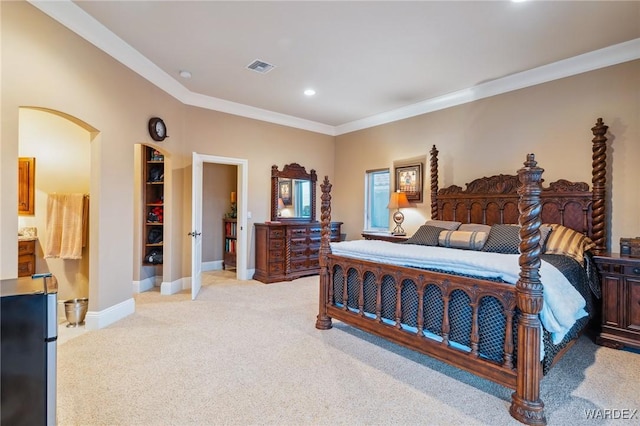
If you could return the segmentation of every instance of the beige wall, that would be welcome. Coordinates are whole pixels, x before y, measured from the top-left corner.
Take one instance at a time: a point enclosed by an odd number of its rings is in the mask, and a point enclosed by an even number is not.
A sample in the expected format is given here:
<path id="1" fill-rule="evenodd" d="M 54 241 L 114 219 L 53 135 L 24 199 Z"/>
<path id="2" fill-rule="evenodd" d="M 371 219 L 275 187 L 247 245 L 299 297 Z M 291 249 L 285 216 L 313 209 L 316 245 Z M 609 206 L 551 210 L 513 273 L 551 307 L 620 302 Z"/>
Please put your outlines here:
<path id="1" fill-rule="evenodd" d="M 163 267 L 163 281 L 175 281 L 190 276 L 190 241 L 187 235 L 191 226 L 191 152 L 248 160 L 248 209 L 252 214 L 249 225 L 248 267 L 254 268 L 253 222 L 267 220 L 269 212 L 269 186 L 271 166 L 297 162 L 322 174 L 333 175 L 333 137 L 183 105 L 138 75 L 25 2 L 0 2 L 1 14 L 2 96 L 1 103 L 0 156 L 2 205 L 0 209 L 0 279 L 15 277 L 17 273 L 17 236 L 18 220 L 16 208 L 17 192 L 17 166 L 19 131 L 19 108 L 26 106 L 42 107 L 62 112 L 96 130 L 91 135 L 91 252 L 96 254 L 90 261 L 90 311 L 103 311 L 132 297 L 132 281 L 145 277 L 138 260 L 141 241 L 138 182 L 139 166 L 135 146 L 139 144 L 154 145 L 147 133 L 147 120 L 152 116 L 160 116 L 167 122 L 169 138 L 157 146 L 165 153 L 168 171 L 165 177 L 167 190 L 165 214 L 170 220 L 165 225 L 165 263 Z"/>
<path id="2" fill-rule="evenodd" d="M 363 191 L 365 170 L 392 166 L 393 162 L 400 159 L 424 156 L 428 168 L 428 153 L 435 143 L 439 151 L 439 175 L 440 187 L 456 184 L 463 187 L 474 178 L 502 173 L 513 174 L 523 163 L 528 152 L 535 153 L 540 166 L 546 170 L 543 177 L 547 183 L 562 178 L 591 183 L 591 128 L 600 116 L 609 127 L 608 156 L 609 184 L 607 188 L 613 249 L 617 247 L 620 237 L 640 235 L 640 192 L 637 188 L 640 174 L 640 61 L 634 61 L 543 84 L 432 113 L 344 135 L 337 137 L 334 188 L 333 218 L 344 221 L 350 239 L 358 235 L 365 224 L 360 206 L 364 206 Z M 405 229 L 410 234 L 430 216 L 429 181 L 425 180 L 427 202 L 414 209 L 405 209 Z"/>

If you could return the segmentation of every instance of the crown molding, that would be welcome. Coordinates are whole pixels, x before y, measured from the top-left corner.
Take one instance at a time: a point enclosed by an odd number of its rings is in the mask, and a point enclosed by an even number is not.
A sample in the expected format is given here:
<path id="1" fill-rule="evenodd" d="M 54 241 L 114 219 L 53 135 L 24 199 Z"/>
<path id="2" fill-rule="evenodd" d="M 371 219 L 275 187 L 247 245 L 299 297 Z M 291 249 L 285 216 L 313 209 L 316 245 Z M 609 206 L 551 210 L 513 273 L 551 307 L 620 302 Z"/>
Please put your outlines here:
<path id="1" fill-rule="evenodd" d="M 640 59 L 640 38 L 618 44 L 522 72 L 511 75 L 390 111 L 340 125 L 334 126 L 229 101 L 192 92 L 113 33 L 71 1 L 28 0 L 32 5 L 131 69 L 184 104 L 222 112 L 332 136 L 336 136 L 424 114 L 489 97 L 629 61 Z"/>
<path id="2" fill-rule="evenodd" d="M 638 38 L 536 68 L 511 75 L 427 100 L 401 108 L 362 119 L 336 126 L 336 136 L 408 118 L 467 103 L 512 91 L 579 74 L 629 61 L 640 59 L 640 38 Z"/>

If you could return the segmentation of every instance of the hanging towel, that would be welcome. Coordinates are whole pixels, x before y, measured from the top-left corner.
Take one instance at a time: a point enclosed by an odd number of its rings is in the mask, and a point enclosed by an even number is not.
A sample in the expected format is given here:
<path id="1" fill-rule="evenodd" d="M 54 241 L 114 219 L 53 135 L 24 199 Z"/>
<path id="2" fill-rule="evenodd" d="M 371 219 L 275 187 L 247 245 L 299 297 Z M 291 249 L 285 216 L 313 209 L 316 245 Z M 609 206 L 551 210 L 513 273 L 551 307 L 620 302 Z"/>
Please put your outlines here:
<path id="1" fill-rule="evenodd" d="M 59 194 L 53 193 L 48 196 L 47 204 L 46 227 L 47 237 L 44 258 L 82 259 L 83 233 L 83 218 L 84 194 Z"/>

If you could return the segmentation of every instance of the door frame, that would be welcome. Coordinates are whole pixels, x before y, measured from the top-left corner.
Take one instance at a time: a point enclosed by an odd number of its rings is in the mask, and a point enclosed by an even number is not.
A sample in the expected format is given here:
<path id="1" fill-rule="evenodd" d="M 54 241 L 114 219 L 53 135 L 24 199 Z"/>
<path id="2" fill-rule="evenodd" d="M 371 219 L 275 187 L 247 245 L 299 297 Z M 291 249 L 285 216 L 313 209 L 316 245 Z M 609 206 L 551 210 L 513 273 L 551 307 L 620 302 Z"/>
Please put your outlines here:
<path id="1" fill-rule="evenodd" d="M 247 268 L 249 246 L 248 241 L 247 216 L 248 190 L 248 160 L 239 158 L 225 157 L 203 154 L 193 152 L 194 159 L 197 158 L 204 163 L 211 163 L 237 166 L 237 237 L 236 270 L 236 276 L 238 280 L 249 280 Z M 196 196 L 200 197 L 199 205 L 202 210 L 202 189 Z M 194 209 L 195 200 L 192 200 L 192 209 Z M 199 259 L 200 263 L 203 259 Z"/>

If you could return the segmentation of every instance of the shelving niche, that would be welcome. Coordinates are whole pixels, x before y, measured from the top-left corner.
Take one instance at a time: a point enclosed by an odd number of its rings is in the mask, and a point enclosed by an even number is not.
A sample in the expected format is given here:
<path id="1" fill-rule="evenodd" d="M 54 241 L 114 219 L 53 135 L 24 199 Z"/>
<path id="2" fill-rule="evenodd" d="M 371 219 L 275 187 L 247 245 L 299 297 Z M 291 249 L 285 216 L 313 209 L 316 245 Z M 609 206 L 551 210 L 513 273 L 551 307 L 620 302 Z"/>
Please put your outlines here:
<path id="1" fill-rule="evenodd" d="M 144 257 L 142 263 L 146 265 L 160 265 L 163 263 L 164 215 L 164 155 L 152 147 L 144 147 L 143 164 L 143 197 L 144 203 L 143 216 L 143 248 L 142 252 Z"/>
<path id="2" fill-rule="evenodd" d="M 236 255 L 237 233 L 237 220 L 233 219 L 225 218 L 223 221 L 224 228 L 223 231 L 224 236 L 223 259 L 223 270 L 229 268 L 236 268 Z"/>

